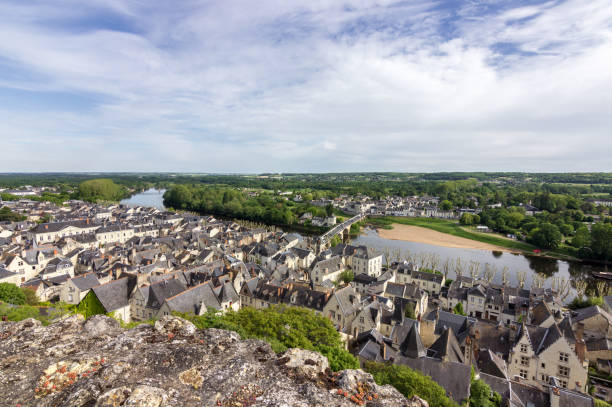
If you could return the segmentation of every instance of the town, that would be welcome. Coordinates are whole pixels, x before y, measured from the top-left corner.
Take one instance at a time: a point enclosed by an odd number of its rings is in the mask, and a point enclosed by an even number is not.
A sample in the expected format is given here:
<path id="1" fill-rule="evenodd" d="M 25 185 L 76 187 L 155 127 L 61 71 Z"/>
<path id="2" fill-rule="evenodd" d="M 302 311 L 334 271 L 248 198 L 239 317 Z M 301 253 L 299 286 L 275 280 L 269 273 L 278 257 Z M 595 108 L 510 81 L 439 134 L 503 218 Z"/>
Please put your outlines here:
<path id="1" fill-rule="evenodd" d="M 0 222 L 0 281 L 31 289 L 40 300 L 73 304 L 92 314 L 109 314 L 126 323 L 156 319 L 179 312 L 201 315 L 212 309 L 221 314 L 248 307 L 259 309 L 280 305 L 306 308 L 332 321 L 348 349 L 363 363 L 374 361 L 406 366 L 424 373 L 444 388 L 450 398 L 461 404 L 470 398 L 471 369 L 511 406 L 593 406 L 593 396 L 612 401 L 612 382 L 604 378 L 612 372 L 612 297 L 604 297 L 604 304 L 569 310 L 564 306 L 570 282 L 558 282 L 551 288 L 493 283 L 486 273 L 460 273 L 452 282 L 445 273 L 399 256 L 392 261 L 389 255 L 362 245 L 351 245 L 347 230 L 367 212 L 374 213 L 374 204 L 365 209 L 344 201 L 356 216 L 337 224 L 334 216 L 318 220 L 332 229 L 321 237 L 303 236 L 270 227 L 250 227 L 243 223 L 183 212 L 170 212 L 150 207 L 130 207 L 118 204 L 104 205 L 75 200 L 67 201 L 64 206 L 23 198 L 0 204 L 12 212 L 26 216 L 27 220 Z M 439 206 L 430 197 L 407 207 Z M 334 236 L 339 236 L 342 243 L 330 244 Z"/>

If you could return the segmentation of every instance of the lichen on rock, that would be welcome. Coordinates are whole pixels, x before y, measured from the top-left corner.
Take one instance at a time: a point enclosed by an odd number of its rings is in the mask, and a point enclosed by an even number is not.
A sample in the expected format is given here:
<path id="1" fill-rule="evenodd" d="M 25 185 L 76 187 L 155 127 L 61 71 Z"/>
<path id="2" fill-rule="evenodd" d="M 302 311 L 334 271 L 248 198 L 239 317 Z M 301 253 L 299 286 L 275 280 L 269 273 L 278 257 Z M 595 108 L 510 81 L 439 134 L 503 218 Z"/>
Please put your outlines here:
<path id="1" fill-rule="evenodd" d="M 74 316 L 44 327 L 36 320 L 0 322 L 0 406 L 140 406 L 155 407 L 178 406 L 304 406 L 423 406 L 427 404 L 406 399 L 392 386 L 377 386 L 370 375 L 360 370 L 332 373 L 325 358 L 318 353 L 292 348 L 280 356 L 275 354 L 268 343 L 258 340 L 241 340 L 237 333 L 216 329 L 199 330 L 189 321 L 173 316 L 161 318 L 154 326 L 142 325 L 130 330 L 124 330 L 112 319 L 102 315 L 87 320 Z"/>

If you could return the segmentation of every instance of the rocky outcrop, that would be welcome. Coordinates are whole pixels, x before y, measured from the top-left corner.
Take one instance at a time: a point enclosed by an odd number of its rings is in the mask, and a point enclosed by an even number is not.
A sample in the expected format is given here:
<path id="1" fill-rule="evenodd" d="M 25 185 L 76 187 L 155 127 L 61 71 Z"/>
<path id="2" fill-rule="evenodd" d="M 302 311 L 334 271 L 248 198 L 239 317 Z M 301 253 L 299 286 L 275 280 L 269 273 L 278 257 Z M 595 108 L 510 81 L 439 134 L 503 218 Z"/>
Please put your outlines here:
<path id="1" fill-rule="evenodd" d="M 114 319 L 97 315 L 85 321 L 79 316 L 71 316 L 46 327 L 32 318 L 16 323 L 0 322 L 0 405 L 5 406 L 227 406 L 237 407 L 258 406 L 367 406 L 371 407 L 396 406 L 422 407 L 428 405 L 417 397 L 407 401 L 393 386 L 377 386 L 370 375 L 360 370 L 350 370 L 334 373 L 329 370 L 327 360 L 317 353 L 294 348 L 277 356 L 266 342 L 258 340 L 241 340 L 237 333 L 216 329 L 198 330 L 188 321 L 175 317 L 164 317 L 153 326 L 143 325 L 124 331 Z"/>

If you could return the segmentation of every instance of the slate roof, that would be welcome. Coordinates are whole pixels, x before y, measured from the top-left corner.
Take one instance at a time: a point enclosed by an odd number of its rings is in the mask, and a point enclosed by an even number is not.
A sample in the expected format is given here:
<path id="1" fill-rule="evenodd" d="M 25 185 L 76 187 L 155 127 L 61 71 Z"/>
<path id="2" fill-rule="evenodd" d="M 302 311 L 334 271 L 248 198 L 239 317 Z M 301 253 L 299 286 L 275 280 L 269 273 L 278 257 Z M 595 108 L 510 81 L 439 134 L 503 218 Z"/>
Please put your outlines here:
<path id="1" fill-rule="evenodd" d="M 186 286 L 178 279 L 164 279 L 164 280 L 154 283 L 148 286 L 147 295 L 145 298 L 147 301 L 146 306 L 157 309 L 161 306 L 166 298 L 172 297 L 186 290 Z"/>
<path id="2" fill-rule="evenodd" d="M 435 341 L 429 349 L 428 354 L 429 356 L 447 361 L 460 363 L 464 363 L 465 359 L 463 353 L 452 328 L 447 328 L 443 334 Z"/>
<path id="3" fill-rule="evenodd" d="M 88 290 L 95 286 L 100 285 L 99 281 L 95 274 L 90 272 L 82 275 L 77 276 L 71 279 L 71 281 L 79 290 L 83 291 Z"/>
<path id="4" fill-rule="evenodd" d="M 553 315 L 546 304 L 543 302 L 541 302 L 531 309 L 531 319 L 530 324 L 538 326 L 545 322 L 549 318 L 553 317 Z"/>
<path id="5" fill-rule="evenodd" d="M 481 374 L 483 373 L 487 374 L 504 379 L 508 379 L 507 368 L 505 361 L 494 353 L 489 349 L 481 349 L 478 353 L 478 360 L 477 362 L 478 368 Z"/>
<path id="6" fill-rule="evenodd" d="M 404 340 L 400 345 L 400 350 L 402 354 L 408 358 L 422 358 L 426 356 L 427 352 L 421 340 L 420 336 L 418 332 L 418 328 L 417 324 L 413 324 L 411 328 L 406 336 Z"/>
<path id="7" fill-rule="evenodd" d="M 430 377 L 446 390 L 448 396 L 459 403 L 469 399 L 470 391 L 470 386 L 471 366 L 452 362 L 444 362 L 440 360 L 427 357 L 415 358 L 399 357 L 395 362 L 417 370 Z"/>
<path id="8" fill-rule="evenodd" d="M 111 312 L 129 305 L 129 297 L 136 284 L 136 278 L 128 277 L 124 277 L 117 280 L 114 280 L 104 284 L 93 287 L 91 289 L 94 293 L 107 312 Z"/>
<path id="9" fill-rule="evenodd" d="M 174 311 L 199 314 L 202 308 L 211 307 L 219 310 L 221 306 L 211 286 L 210 282 L 206 282 L 186 290 L 172 297 L 166 299 L 166 302 L 171 310 Z"/>

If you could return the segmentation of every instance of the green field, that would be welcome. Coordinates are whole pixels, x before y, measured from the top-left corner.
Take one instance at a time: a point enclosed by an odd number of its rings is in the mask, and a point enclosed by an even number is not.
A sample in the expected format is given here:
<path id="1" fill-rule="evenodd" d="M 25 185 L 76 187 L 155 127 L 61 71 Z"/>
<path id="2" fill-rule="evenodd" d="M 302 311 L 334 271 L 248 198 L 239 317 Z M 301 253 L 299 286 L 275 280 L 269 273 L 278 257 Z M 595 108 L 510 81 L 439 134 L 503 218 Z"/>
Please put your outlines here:
<path id="1" fill-rule="evenodd" d="M 382 218 L 369 218 L 368 223 L 376 227 L 389 228 L 394 223 L 422 227 L 449 234 L 455 236 L 473 240 L 515 250 L 526 251 L 532 252 L 536 247 L 526 243 L 513 240 L 507 239 L 493 235 L 489 235 L 481 233 L 473 232 L 466 230 L 457 222 L 442 219 L 432 218 L 417 218 L 395 217 L 384 217 Z"/>

